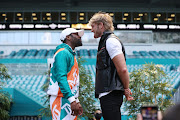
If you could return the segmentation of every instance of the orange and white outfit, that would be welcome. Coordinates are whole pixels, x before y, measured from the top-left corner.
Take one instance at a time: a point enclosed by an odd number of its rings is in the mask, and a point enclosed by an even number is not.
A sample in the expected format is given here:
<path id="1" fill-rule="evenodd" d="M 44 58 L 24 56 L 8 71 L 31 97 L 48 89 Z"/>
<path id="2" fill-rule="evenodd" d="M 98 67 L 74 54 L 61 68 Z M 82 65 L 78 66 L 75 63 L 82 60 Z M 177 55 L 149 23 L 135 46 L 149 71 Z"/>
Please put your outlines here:
<path id="1" fill-rule="evenodd" d="M 62 45 L 57 46 L 55 54 L 53 58 L 53 64 L 51 65 L 50 80 L 49 88 L 48 89 L 47 94 L 50 95 L 50 106 L 53 120 L 77 120 L 77 116 L 72 116 L 71 113 L 71 108 L 70 103 L 76 100 L 76 102 L 79 102 L 78 98 L 79 90 L 79 73 L 78 64 L 75 55 L 75 53 L 69 45 L 63 43 Z"/>

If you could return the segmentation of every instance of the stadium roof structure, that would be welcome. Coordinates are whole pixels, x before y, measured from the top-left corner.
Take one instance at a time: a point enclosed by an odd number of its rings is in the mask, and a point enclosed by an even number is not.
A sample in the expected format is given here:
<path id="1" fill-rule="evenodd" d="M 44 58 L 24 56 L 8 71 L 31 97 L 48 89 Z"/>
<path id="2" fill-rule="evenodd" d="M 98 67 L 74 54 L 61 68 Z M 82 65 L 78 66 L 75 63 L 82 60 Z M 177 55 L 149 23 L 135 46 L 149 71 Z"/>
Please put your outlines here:
<path id="1" fill-rule="evenodd" d="M 159 10 L 164 11 L 171 11 L 175 12 L 176 11 L 180 11 L 180 1 L 178 0 L 170 0 L 172 1 L 166 0 L 97 0 L 99 1 L 95 0 L 15 0 L 17 1 L 11 0 L 1 0 L 0 10 L 2 11 L 4 10 L 11 11 L 22 10 L 25 12 L 26 10 L 39 11 L 47 10 L 54 11 L 52 10 L 58 11 L 56 10 L 73 11 L 81 11 L 85 12 L 92 11 L 101 11 L 112 12 L 121 10 L 122 11 L 132 11 L 130 10 L 137 11 L 145 10 L 150 11 L 155 11 Z"/>

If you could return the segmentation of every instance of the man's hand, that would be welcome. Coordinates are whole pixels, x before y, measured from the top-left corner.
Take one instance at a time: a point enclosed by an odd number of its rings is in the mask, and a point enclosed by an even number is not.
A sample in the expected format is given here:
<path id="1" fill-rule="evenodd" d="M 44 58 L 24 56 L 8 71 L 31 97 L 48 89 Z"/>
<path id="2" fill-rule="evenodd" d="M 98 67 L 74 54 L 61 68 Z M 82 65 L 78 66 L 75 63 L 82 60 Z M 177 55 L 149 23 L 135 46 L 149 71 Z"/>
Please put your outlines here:
<path id="1" fill-rule="evenodd" d="M 71 103 L 71 107 L 72 113 L 70 113 L 74 116 L 80 115 L 79 114 L 79 107 L 77 103 L 75 102 L 77 101 L 75 101 Z"/>
<path id="2" fill-rule="evenodd" d="M 77 103 L 79 107 L 79 115 L 82 115 L 83 111 L 83 109 L 80 103 L 81 102 Z"/>
<path id="3" fill-rule="evenodd" d="M 135 99 L 131 96 L 129 96 L 133 94 L 132 93 L 130 89 L 128 88 L 129 89 L 124 89 L 125 91 L 124 92 L 125 96 L 128 101 L 133 100 Z"/>

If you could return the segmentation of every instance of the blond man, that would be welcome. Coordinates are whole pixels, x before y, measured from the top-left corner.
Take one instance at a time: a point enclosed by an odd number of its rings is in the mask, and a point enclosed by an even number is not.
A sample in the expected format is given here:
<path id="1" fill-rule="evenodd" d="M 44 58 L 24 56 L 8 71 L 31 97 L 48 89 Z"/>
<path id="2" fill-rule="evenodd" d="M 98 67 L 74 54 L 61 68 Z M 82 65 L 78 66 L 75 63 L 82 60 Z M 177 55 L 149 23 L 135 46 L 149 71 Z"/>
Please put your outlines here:
<path id="1" fill-rule="evenodd" d="M 95 92 L 95 97 L 100 99 L 100 103 L 102 111 L 103 118 L 106 120 L 121 120 L 121 113 L 120 108 L 122 104 L 123 100 L 123 95 L 125 95 L 126 99 L 129 100 L 133 100 L 132 94 L 130 89 L 129 88 L 129 77 L 125 59 L 125 50 L 124 46 L 118 37 L 114 35 L 113 30 L 114 30 L 112 17 L 107 13 L 103 12 L 99 12 L 95 14 L 94 14 L 92 18 L 90 19 L 89 24 L 92 28 L 91 30 L 94 34 L 94 38 L 100 38 L 98 49 L 97 57 L 96 70 Z"/>

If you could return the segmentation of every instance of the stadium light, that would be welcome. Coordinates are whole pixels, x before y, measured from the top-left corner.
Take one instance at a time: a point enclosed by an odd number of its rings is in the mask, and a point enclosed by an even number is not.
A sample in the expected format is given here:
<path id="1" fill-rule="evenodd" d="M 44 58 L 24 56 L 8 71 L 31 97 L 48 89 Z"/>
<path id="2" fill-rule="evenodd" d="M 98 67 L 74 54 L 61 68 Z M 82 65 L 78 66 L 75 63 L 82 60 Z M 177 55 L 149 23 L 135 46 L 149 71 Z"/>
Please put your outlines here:
<path id="1" fill-rule="evenodd" d="M 19 18 L 19 20 L 23 20 L 23 18 Z"/>
<path id="2" fill-rule="evenodd" d="M 66 20 L 66 17 L 62 17 L 61 20 Z"/>
<path id="3" fill-rule="evenodd" d="M 154 21 L 158 21 L 158 18 L 154 18 Z"/>
<path id="4" fill-rule="evenodd" d="M 141 14 L 140 12 L 139 16 L 143 16 L 142 12 Z"/>
<path id="5" fill-rule="evenodd" d="M 141 18 L 137 18 L 137 20 L 141 20 Z"/>
<path id="6" fill-rule="evenodd" d="M 129 14 L 128 13 L 124 13 L 124 16 L 128 16 Z"/>
<path id="7" fill-rule="evenodd" d="M 17 13 L 17 16 L 21 16 L 21 13 Z"/>
<path id="8" fill-rule="evenodd" d="M 61 16 L 66 16 L 66 13 L 61 13 Z"/>
<path id="9" fill-rule="evenodd" d="M 5 13 L 1 15 L 4 17 L 7 15 Z"/>
<path id="10" fill-rule="evenodd" d="M 114 13 L 112 13 L 108 14 L 112 17 L 114 16 Z"/>
<path id="11" fill-rule="evenodd" d="M 46 17 L 48 18 L 46 19 L 50 21 L 51 19 L 51 17 Z"/>
<path id="12" fill-rule="evenodd" d="M 51 13 L 46 13 L 46 16 L 51 16 Z"/>
<path id="13" fill-rule="evenodd" d="M 171 18 L 166 19 L 169 21 L 170 21 L 174 20 Z"/>
<path id="14" fill-rule="evenodd" d="M 123 18 L 123 20 L 127 20 L 127 18 Z"/>
<path id="15" fill-rule="evenodd" d="M 84 20 L 84 18 L 82 17 L 80 17 L 79 20 Z"/>
<path id="16" fill-rule="evenodd" d="M 175 17 L 175 14 L 171 14 L 171 17 Z"/>
<path id="17" fill-rule="evenodd" d="M 36 13 L 32 13 L 32 16 L 36 16 Z"/>
<path id="18" fill-rule="evenodd" d="M 33 17 L 33 20 L 37 20 L 37 17 Z"/>
<path id="19" fill-rule="evenodd" d="M 161 14 L 157 14 L 157 17 L 161 17 Z"/>
<path id="20" fill-rule="evenodd" d="M 84 13 L 81 13 L 78 15 L 83 16 L 84 16 Z"/>

